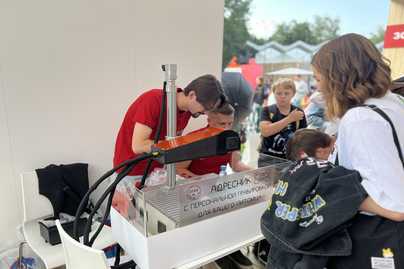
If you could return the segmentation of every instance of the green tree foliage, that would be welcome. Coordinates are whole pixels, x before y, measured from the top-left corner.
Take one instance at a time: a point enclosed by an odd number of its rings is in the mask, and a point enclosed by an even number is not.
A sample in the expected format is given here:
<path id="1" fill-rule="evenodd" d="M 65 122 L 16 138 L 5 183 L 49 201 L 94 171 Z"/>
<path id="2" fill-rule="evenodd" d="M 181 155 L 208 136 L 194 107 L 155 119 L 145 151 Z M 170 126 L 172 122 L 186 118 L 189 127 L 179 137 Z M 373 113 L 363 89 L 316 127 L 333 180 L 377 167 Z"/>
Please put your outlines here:
<path id="1" fill-rule="evenodd" d="M 263 44 L 271 40 L 276 41 L 282 44 L 287 45 L 299 40 L 305 41 L 310 44 L 317 44 L 329 40 L 338 36 L 339 26 L 340 22 L 338 18 L 315 16 L 313 23 L 307 22 L 298 22 L 294 20 L 290 22 L 279 24 L 274 34 L 268 40 L 258 38 L 250 34 L 247 27 L 247 23 L 249 18 L 250 6 L 252 0 L 225 0 L 224 21 L 223 61 L 223 67 L 227 66 L 233 56 L 248 55 L 246 45 L 246 41 L 251 41 L 257 44 Z"/>
<path id="2" fill-rule="evenodd" d="M 284 45 L 288 45 L 300 40 L 310 44 L 318 44 L 325 41 L 330 40 L 339 36 L 340 24 L 340 19 L 326 16 L 315 16 L 313 22 L 298 22 L 295 20 L 279 24 L 274 34 L 268 40 L 255 37 L 249 33 L 247 26 L 248 18 L 249 20 L 250 5 L 253 0 L 225 0 L 224 21 L 223 63 L 223 68 L 227 65 L 233 56 L 248 55 L 246 45 L 246 41 L 251 41 L 256 44 L 260 45 L 270 41 L 276 41 Z M 370 39 L 376 44 L 384 40 L 384 28 L 380 26 L 375 33 L 371 34 Z"/>
<path id="3" fill-rule="evenodd" d="M 299 23 L 294 20 L 288 23 L 282 23 L 277 26 L 277 29 L 270 39 L 271 41 L 275 41 L 282 44 L 287 45 L 299 40 L 305 41 L 310 44 L 315 44 L 316 41 L 312 32 L 310 28 L 310 24 L 306 22 Z"/>
<path id="4" fill-rule="evenodd" d="M 242 51 L 245 47 L 246 41 L 250 39 L 250 35 L 247 28 L 247 24 L 250 7 L 252 0 L 225 0 L 224 27 L 223 57 L 223 66 L 226 66 L 230 60 L 234 56 L 238 56 Z"/>
<path id="5" fill-rule="evenodd" d="M 304 22 L 297 22 L 296 20 L 292 20 L 291 22 L 279 24 L 274 34 L 270 38 L 270 40 L 279 42 L 284 45 L 288 45 L 293 43 L 299 40 L 303 41 L 309 44 L 317 44 L 322 42 L 328 40 L 332 39 L 338 36 L 339 26 L 340 22 L 338 18 L 323 17 L 319 16 L 315 16 L 314 23 Z"/>
<path id="6" fill-rule="evenodd" d="M 313 34 L 317 44 L 322 42 L 336 38 L 339 34 L 338 33 L 340 29 L 340 19 L 338 18 L 332 18 L 325 16 L 315 16 L 314 18 L 314 22 L 311 27 Z"/>

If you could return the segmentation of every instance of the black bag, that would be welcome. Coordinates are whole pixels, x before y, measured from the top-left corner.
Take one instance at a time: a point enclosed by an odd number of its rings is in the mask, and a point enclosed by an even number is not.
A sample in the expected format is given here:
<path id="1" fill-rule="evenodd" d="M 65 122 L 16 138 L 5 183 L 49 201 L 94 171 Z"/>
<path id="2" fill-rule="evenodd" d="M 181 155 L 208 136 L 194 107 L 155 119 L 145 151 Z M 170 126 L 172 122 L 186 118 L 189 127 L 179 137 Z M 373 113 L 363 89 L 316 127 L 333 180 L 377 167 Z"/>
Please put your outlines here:
<path id="1" fill-rule="evenodd" d="M 376 268 L 391 268 L 400 269 L 404 268 L 404 222 L 396 222 L 377 216 L 370 216 L 362 214 L 359 214 L 354 218 L 352 226 L 347 229 L 352 239 L 353 249 L 351 256 L 341 257 L 331 257 L 328 262 L 327 269 L 371 268 L 375 268 L 371 264 L 382 263 L 386 266 Z"/>
<path id="2" fill-rule="evenodd" d="M 361 183 L 360 174 L 356 171 L 346 169 L 340 166 L 336 166 L 326 161 L 318 161 L 312 158 L 306 158 L 291 166 L 278 182 L 275 187 L 270 206 L 264 213 L 261 219 L 262 232 L 268 241 L 273 245 L 274 243 L 289 251 L 304 253 L 309 252 L 313 255 L 323 255 L 330 252 L 334 244 L 340 246 L 345 244 L 336 238 L 334 242 L 327 240 L 327 246 L 318 245 L 327 237 L 338 232 L 342 226 L 355 216 L 361 203 L 368 196 Z M 343 251 L 337 250 L 337 252 L 350 253 L 347 250 Z"/>
<path id="3" fill-rule="evenodd" d="M 44 168 L 36 169 L 36 171 L 38 178 L 38 185 L 39 193 L 47 197 L 52 205 L 55 219 L 59 219 L 59 213 L 66 213 L 72 216 L 76 214 L 77 209 L 82 199 L 89 188 L 88 169 L 88 164 L 84 163 L 73 163 L 75 164 L 58 165 L 51 164 Z"/>
<path id="4" fill-rule="evenodd" d="M 268 267 L 273 268 L 295 268 L 295 266 L 303 266 L 297 268 L 323 268 L 327 261 L 327 257 L 334 256 L 345 256 L 351 254 L 351 241 L 346 229 L 357 212 L 360 205 L 367 195 L 360 182 L 361 178 L 358 172 L 334 165 L 325 161 L 318 161 L 311 158 L 307 158 L 293 164 L 275 186 L 271 204 L 261 218 L 261 231 L 271 245 L 268 257 Z"/>

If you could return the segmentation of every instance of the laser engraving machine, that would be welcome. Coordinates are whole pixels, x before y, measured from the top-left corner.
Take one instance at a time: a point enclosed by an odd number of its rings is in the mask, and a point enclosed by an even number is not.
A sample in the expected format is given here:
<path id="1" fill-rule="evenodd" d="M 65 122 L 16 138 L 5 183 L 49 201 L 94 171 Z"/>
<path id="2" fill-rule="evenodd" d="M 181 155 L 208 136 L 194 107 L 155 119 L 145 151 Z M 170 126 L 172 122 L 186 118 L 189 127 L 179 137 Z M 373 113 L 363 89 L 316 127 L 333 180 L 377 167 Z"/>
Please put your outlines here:
<path id="1" fill-rule="evenodd" d="M 212 128 L 180 137 L 175 137 L 176 110 L 175 93 L 176 65 L 164 65 L 167 86 L 168 118 L 168 136 L 166 140 L 156 143 L 152 150 L 152 157 L 166 166 L 167 184 L 137 188 L 130 181 L 124 180 L 118 184 L 117 190 L 127 201 L 124 208 L 111 208 L 111 219 L 113 235 L 117 241 L 142 269 L 183 268 L 195 268 L 228 254 L 244 246 L 263 238 L 260 231 L 260 218 L 272 194 L 272 187 L 290 162 L 281 160 L 276 164 L 254 170 L 223 176 L 211 174 L 190 179 L 176 179 L 175 162 L 218 155 L 240 149 L 240 139 L 236 132 Z"/>

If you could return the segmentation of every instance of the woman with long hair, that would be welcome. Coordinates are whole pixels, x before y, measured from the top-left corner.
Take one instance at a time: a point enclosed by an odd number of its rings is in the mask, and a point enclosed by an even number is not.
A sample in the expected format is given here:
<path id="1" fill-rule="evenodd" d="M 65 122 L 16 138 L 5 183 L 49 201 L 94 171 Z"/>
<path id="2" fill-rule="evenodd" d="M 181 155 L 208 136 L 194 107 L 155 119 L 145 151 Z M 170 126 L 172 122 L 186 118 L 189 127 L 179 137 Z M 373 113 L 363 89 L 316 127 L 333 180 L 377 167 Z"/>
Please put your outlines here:
<path id="1" fill-rule="evenodd" d="M 363 185 L 369 196 L 361 205 L 359 214 L 355 217 L 349 230 L 352 241 L 352 255 L 345 257 L 333 257 L 326 268 L 404 268 L 404 172 L 403 165 L 404 137 L 404 105 L 402 97 L 392 93 L 389 89 L 391 85 L 391 72 L 386 60 L 374 45 L 366 38 L 357 34 L 347 34 L 333 40 L 324 45 L 314 56 L 312 60 L 313 71 L 319 89 L 324 97 L 326 105 L 326 114 L 329 119 L 340 119 L 335 149 L 332 157 L 336 163 L 350 169 L 357 170 L 361 175 Z M 383 263 L 390 267 L 377 267 L 376 263 Z"/>

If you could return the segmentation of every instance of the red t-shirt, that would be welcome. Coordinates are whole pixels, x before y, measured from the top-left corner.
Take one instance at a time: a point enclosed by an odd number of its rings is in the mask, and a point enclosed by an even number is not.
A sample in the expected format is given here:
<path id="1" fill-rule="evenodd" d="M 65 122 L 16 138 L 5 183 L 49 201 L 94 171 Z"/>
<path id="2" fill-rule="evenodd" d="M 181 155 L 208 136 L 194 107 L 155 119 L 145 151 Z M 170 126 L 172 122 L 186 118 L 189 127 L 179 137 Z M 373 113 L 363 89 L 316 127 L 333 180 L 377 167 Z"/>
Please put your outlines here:
<path id="1" fill-rule="evenodd" d="M 132 139 L 134 128 L 136 122 L 143 124 L 151 128 L 152 132 L 149 139 L 153 140 L 158 126 L 159 116 L 161 108 L 161 104 L 163 93 L 161 89 L 153 89 L 144 93 L 133 102 L 127 111 L 117 137 L 115 147 L 115 151 L 113 161 L 114 167 L 118 166 L 122 162 L 137 156 L 132 149 Z M 177 135 L 181 135 L 187 124 L 191 116 L 191 112 L 180 111 L 177 107 Z M 147 164 L 147 159 L 137 164 L 129 174 L 130 175 L 143 175 L 145 169 Z M 159 141 L 165 139 L 167 132 L 167 115 L 165 112 L 164 115 Z M 150 172 L 157 167 L 163 167 L 160 163 L 153 161 L 150 170 Z M 177 92 L 182 90 L 178 89 Z"/>
<path id="2" fill-rule="evenodd" d="M 210 173 L 214 173 L 219 174 L 221 165 L 226 165 L 231 162 L 231 160 L 232 152 L 226 153 L 228 154 L 214 156 L 203 158 L 193 160 L 188 168 L 188 170 L 197 175 L 202 175 Z M 195 132 L 203 130 L 209 127 L 210 126 L 208 126 L 201 129 L 194 131 Z"/>

